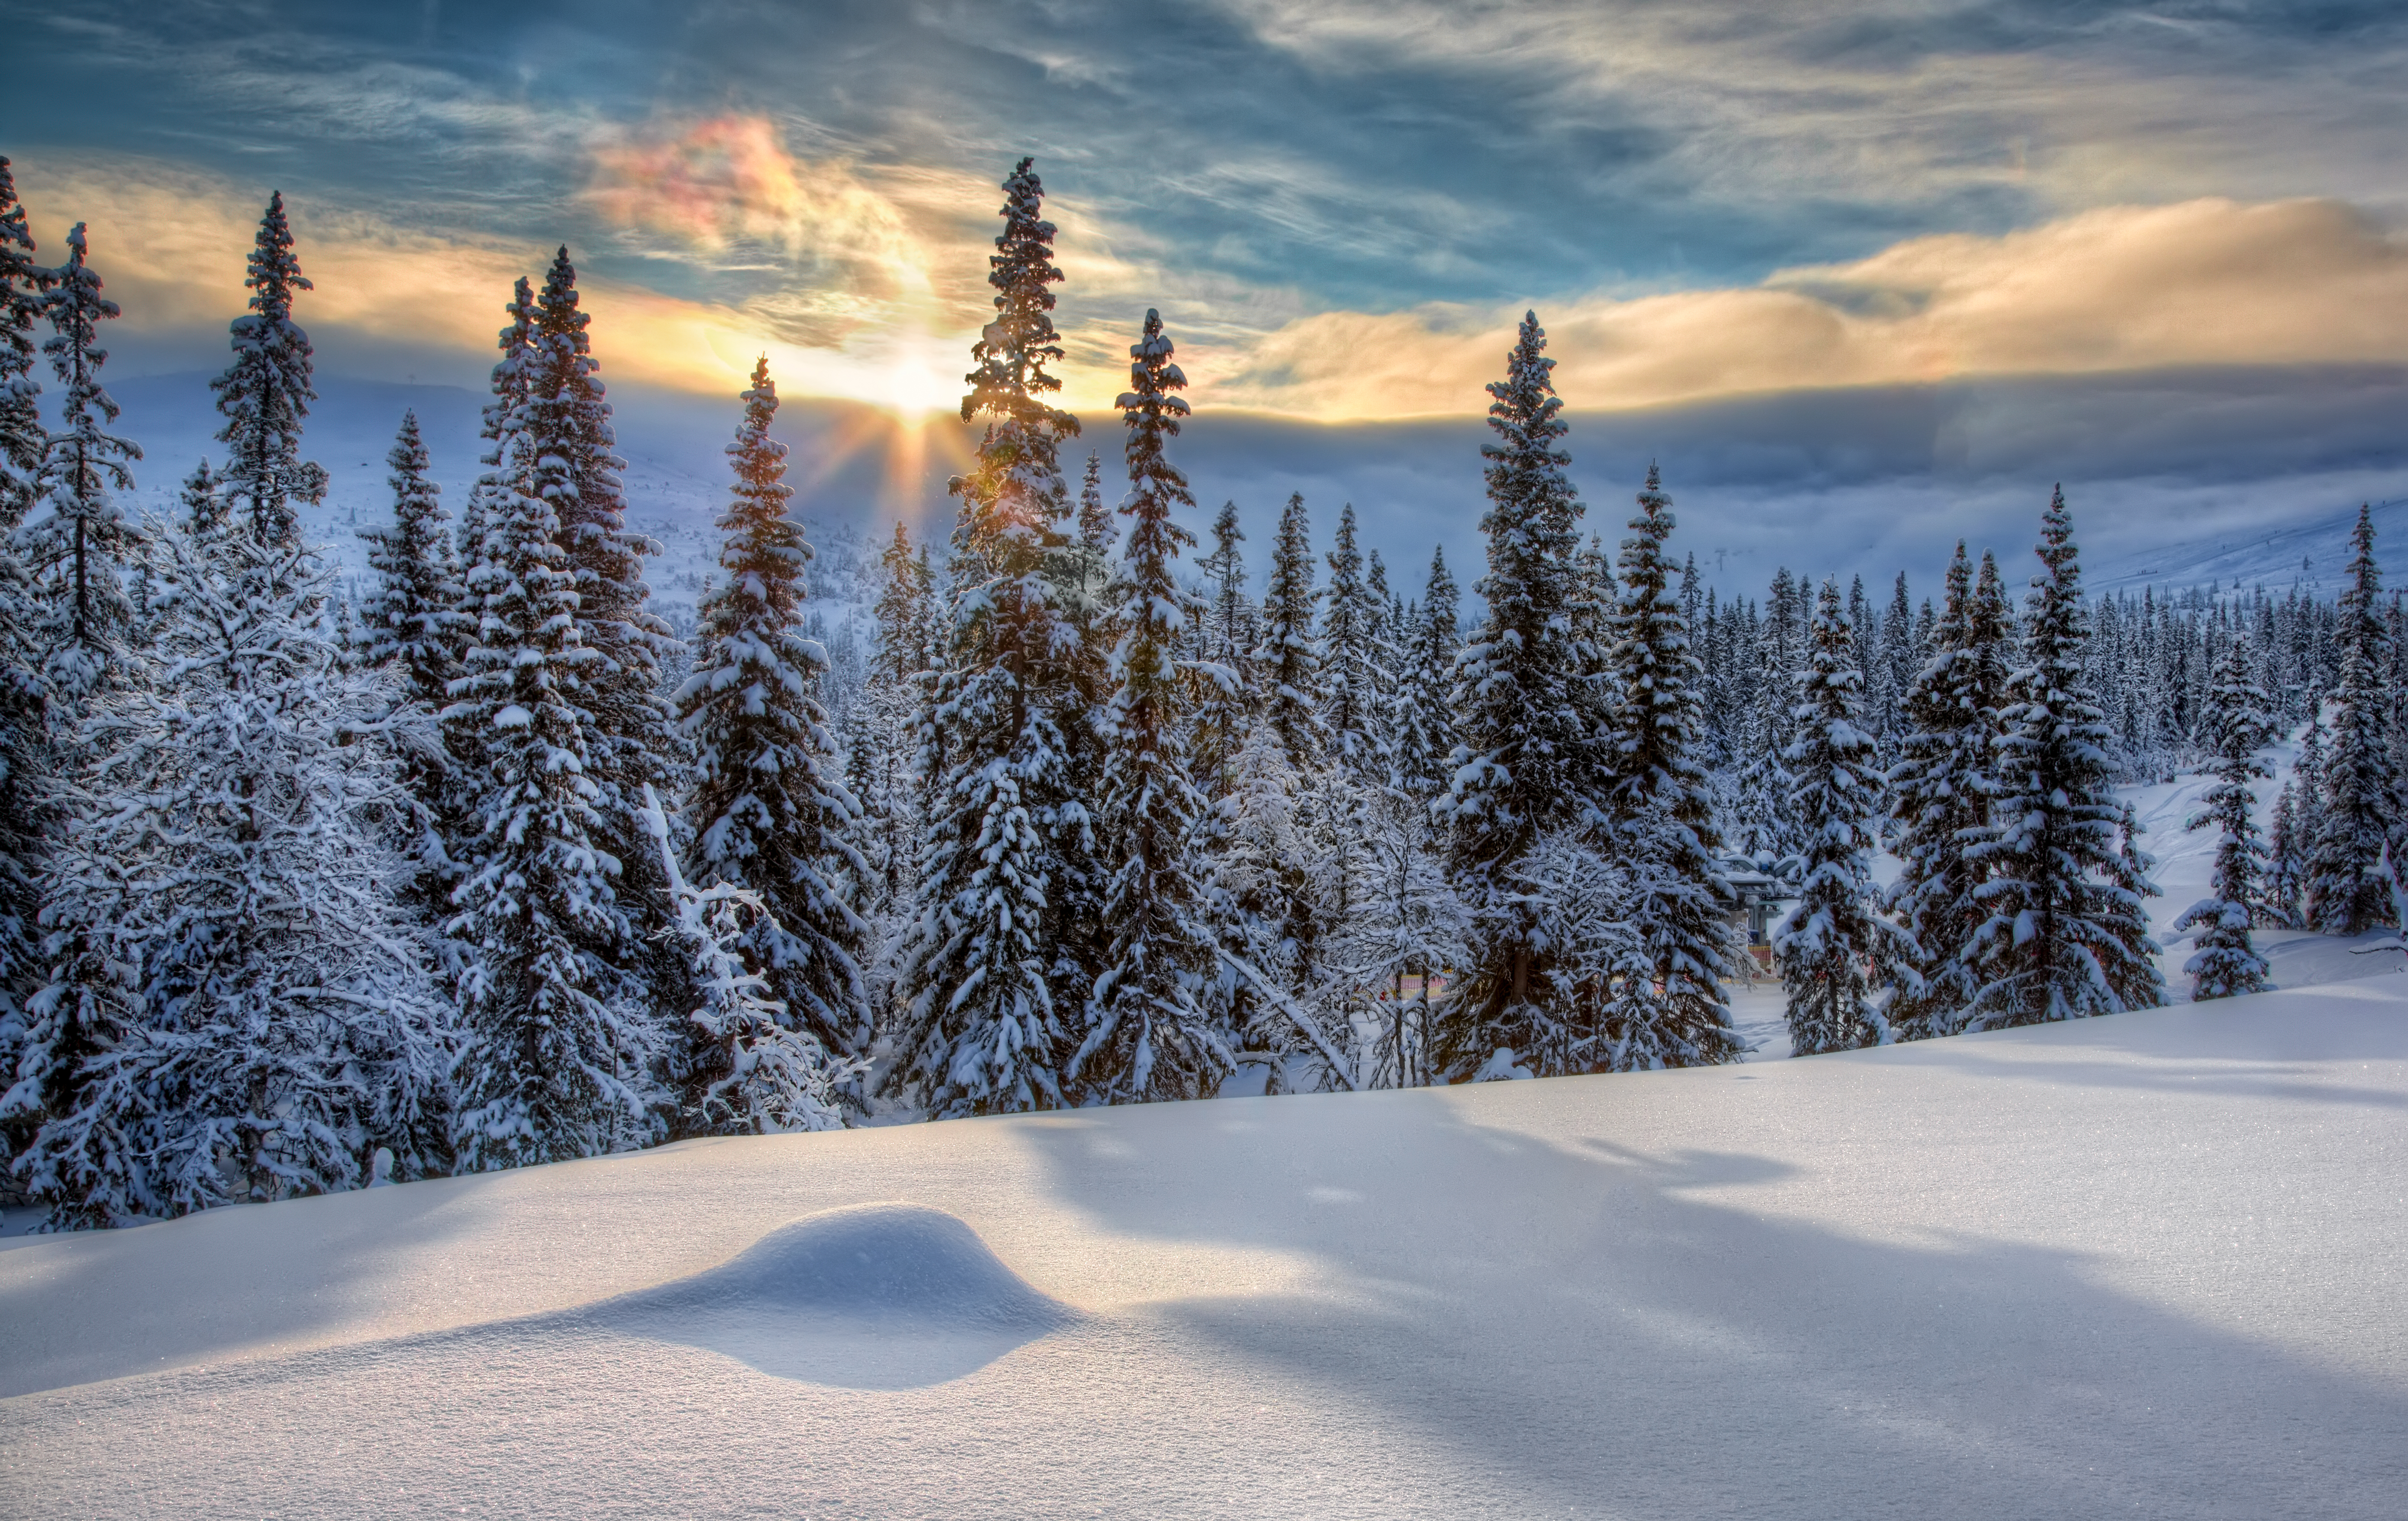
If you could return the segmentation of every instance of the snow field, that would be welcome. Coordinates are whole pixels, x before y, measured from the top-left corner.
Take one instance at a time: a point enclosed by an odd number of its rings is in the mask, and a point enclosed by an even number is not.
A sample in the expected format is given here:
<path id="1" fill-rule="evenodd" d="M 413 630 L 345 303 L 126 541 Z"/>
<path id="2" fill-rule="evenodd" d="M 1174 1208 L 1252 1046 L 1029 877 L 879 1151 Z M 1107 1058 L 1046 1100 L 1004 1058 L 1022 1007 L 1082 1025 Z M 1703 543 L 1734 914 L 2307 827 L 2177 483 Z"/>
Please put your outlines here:
<path id="1" fill-rule="evenodd" d="M 2397 1516 L 2408 1465 L 2408 986 L 2375 981 L 1770 1065 L 1426 1090 L 1167 1105 L 682 1145 L 642 1154 L 210 1212 L 139 1229 L 13 1241 L 0 1255 L 0 1514 L 1086 1516 Z"/>

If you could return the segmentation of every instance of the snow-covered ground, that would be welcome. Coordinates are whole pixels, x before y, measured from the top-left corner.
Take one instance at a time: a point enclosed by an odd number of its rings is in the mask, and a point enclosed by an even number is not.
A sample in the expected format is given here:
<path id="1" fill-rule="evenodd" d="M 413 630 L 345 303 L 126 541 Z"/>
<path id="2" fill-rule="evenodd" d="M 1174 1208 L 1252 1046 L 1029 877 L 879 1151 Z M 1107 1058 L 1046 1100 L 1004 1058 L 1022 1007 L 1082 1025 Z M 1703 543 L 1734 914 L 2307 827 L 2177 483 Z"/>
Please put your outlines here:
<path id="1" fill-rule="evenodd" d="M 2408 1468 L 2408 979 L 2372 980 L 2062 1026 L 1738 1068 L 1391 1093 L 1232 1100 L 682 1145 L 652 1153 L 220 1212 L 134 1230 L 7 1241 L 0 1270 L 0 1513 L 10 1516 L 342 1515 L 2083 1516 L 2398 1517 Z"/>

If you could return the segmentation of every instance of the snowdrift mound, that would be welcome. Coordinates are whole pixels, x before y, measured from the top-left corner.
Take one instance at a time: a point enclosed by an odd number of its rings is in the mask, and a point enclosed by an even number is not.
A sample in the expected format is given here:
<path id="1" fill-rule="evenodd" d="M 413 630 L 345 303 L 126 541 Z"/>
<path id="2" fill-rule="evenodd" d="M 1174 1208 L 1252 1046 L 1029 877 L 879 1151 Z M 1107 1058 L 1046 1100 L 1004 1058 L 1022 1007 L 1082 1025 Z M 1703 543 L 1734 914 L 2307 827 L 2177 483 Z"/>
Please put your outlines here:
<path id="1" fill-rule="evenodd" d="M 824 1212 L 779 1228 L 724 1265 L 562 1317 L 594 1327 L 715 1351 L 773 1376 L 855 1388 L 917 1387 L 958 1378 L 1071 1321 L 1071 1311 L 1032 1288 L 1002 1263 L 967 1224 L 940 1211 L 908 1203 L 872 1203 Z"/>

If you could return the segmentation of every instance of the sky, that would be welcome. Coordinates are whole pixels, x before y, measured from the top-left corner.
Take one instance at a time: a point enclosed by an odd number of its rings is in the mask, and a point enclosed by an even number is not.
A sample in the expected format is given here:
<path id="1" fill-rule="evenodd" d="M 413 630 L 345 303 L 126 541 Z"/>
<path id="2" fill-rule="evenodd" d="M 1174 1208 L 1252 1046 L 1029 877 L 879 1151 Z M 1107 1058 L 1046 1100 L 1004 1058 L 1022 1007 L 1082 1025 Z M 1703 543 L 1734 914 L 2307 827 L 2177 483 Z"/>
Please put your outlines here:
<path id="1" fill-rule="evenodd" d="M 990 294 L 983 280 L 1004 173 L 1033 154 L 1059 235 L 1065 395 L 1109 460 L 1122 430 L 1109 408 L 1146 308 L 1162 310 L 1197 407 L 1184 452 L 1205 507 L 1238 498 L 1260 553 L 1280 500 L 1303 490 L 1322 531 L 1345 499 L 1395 567 L 1425 565 L 1432 543 L 1477 576 L 1481 416 L 1521 314 L 1545 324 L 1592 525 L 1612 542 L 1651 459 L 1680 503 L 1684 547 L 1732 586 L 1759 587 L 1774 566 L 1932 582 L 1955 537 L 2022 555 L 2052 484 L 2063 480 L 2094 555 L 2129 563 L 2172 540 L 2245 536 L 2408 493 L 2408 10 L 2394 4 L 1743 3 L 1191 0 L 1186 4 L 0 4 L 0 138 L 47 253 L 79 219 L 122 317 L 112 376 L 195 374 L 220 366 L 251 230 L 270 189 L 284 193 L 314 290 L 300 306 L 330 391 L 349 381 L 481 388 L 510 280 L 570 247 L 629 439 L 686 435 L 694 403 L 733 400 L 755 354 L 768 354 L 823 511 L 934 521 L 963 433 L 947 423 Z"/>

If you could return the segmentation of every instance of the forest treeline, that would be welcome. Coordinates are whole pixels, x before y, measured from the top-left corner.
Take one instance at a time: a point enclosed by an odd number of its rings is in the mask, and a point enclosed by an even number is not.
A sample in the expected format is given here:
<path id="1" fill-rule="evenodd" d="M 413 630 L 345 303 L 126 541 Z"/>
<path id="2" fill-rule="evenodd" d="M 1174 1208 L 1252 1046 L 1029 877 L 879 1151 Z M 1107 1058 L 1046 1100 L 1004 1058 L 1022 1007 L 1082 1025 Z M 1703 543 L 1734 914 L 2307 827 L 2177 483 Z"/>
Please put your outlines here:
<path id="1" fill-rule="evenodd" d="M 1651 468 L 1613 549 L 1585 526 L 1540 322 L 1526 318 L 1490 394 L 1485 567 L 1469 609 L 1442 555 L 1399 590 L 1346 505 L 1319 550 L 1301 495 L 1281 511 L 1257 596 L 1234 504 L 1199 537 L 1177 452 L 1188 385 L 1155 312 L 1133 335 L 1115 489 L 1057 393 L 1054 234 L 1029 162 L 1010 175 L 962 417 L 985 425 L 944 543 L 886 543 L 860 658 L 833 660 L 820 639 L 766 359 L 740 397 L 717 571 L 685 630 L 652 607 L 590 327 L 567 251 L 509 294 L 475 488 L 447 504 L 412 416 L 397 420 L 391 523 L 371 530 L 370 582 L 348 601 L 303 523 L 327 480 L 302 453 L 313 355 L 294 304 L 309 288 L 279 195 L 262 219 L 218 401 L 222 455 L 192 469 L 174 513 L 136 522 L 118 505 L 142 458 L 100 380 L 108 301 L 83 226 L 43 265 L 0 158 L 0 1115 L 11 1180 L 62 1227 L 119 1224 L 215 1205 L 583 1156 L 686 1137 L 1292 1089 L 1346 1089 L 1723 1063 L 1743 1054 L 1726 987 L 1742 970 L 1745 891 L 1786 904 L 1770 934 L 1799 1054 L 2118 1012 L 2161 1002 L 2147 857 L 2114 786 L 2207 768 L 2215 891 L 2183 917 L 2199 996 L 2262 987 L 2251 930 L 2278 923 L 2350 935 L 2395 921 L 2408 639 L 2380 589 L 2366 517 L 2339 597 L 2229 588 L 2091 599 L 2061 492 L 2040 516 L 2038 572 L 2019 597 L 1995 557 L 1956 551 L 1935 600 L 1778 575 L 1764 598 L 1725 596 L 1675 554 L 1673 501 Z M 2304 753 L 2262 839 L 2249 808 L 2269 740 L 2305 725 Z"/>

